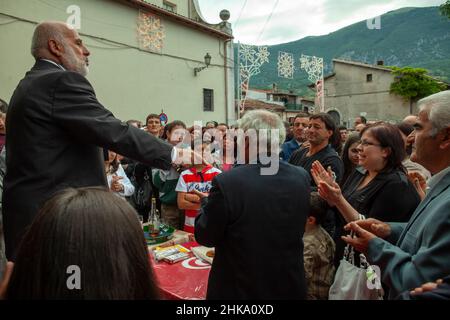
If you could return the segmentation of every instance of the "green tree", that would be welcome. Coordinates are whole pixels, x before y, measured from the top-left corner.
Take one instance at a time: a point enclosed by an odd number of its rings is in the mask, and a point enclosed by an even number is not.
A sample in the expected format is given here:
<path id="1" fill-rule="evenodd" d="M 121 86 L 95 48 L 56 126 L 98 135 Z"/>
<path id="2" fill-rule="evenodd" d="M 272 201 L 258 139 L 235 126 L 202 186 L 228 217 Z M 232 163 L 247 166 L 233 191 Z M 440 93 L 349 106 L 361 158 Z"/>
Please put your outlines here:
<path id="1" fill-rule="evenodd" d="M 410 102 L 410 113 L 413 114 L 412 109 L 413 103 L 418 101 L 420 99 L 435 93 L 442 91 L 446 89 L 446 85 L 433 78 L 428 75 L 428 70 L 420 68 L 405 67 L 401 68 L 397 67 L 391 67 L 392 71 L 395 76 L 395 79 L 390 88 L 390 92 L 403 97 Z"/>
<path id="2" fill-rule="evenodd" d="M 450 20 L 450 0 L 447 0 L 445 3 L 440 6 L 440 10 L 442 15 L 447 16 Z"/>

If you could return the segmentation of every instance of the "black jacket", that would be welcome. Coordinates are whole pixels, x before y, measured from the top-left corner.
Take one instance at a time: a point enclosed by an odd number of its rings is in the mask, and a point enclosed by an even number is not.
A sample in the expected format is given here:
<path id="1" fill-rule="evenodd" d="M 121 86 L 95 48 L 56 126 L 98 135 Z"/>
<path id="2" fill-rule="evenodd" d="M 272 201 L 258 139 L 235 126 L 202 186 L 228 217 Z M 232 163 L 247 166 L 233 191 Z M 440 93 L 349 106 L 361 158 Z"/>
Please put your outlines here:
<path id="1" fill-rule="evenodd" d="M 310 148 L 301 148 L 293 152 L 289 160 L 290 164 L 304 168 L 310 175 L 311 179 L 311 186 L 316 192 L 317 188 L 314 179 L 312 179 L 311 171 L 312 165 L 314 161 L 318 160 L 325 169 L 326 169 L 330 166 L 332 170 L 336 175 L 336 182 L 340 182 L 343 176 L 344 168 L 343 163 L 339 155 L 329 144 L 327 146 L 312 156 L 307 156 Z"/>
<path id="2" fill-rule="evenodd" d="M 260 175 L 261 164 L 237 166 L 230 171 L 220 174 L 213 179 L 212 186 L 208 199 L 203 200 L 201 211 L 195 222 L 195 235 L 198 242 L 203 245 L 215 248 L 215 256 L 209 277 L 207 299 L 306 299 L 306 291 L 303 260 L 303 243 L 302 239 L 306 220 L 309 209 L 310 185 L 309 174 L 303 169 L 280 161 L 277 175 Z"/>
<path id="3" fill-rule="evenodd" d="M 124 124 L 98 102 L 92 87 L 86 78 L 77 73 L 63 70 L 47 61 L 39 60 L 20 82 L 12 96 L 7 116 L 7 132 L 6 157 L 7 171 L 4 182 L 3 209 L 5 240 L 7 256 L 12 259 L 25 229 L 32 221 L 41 205 L 56 191 L 68 187 L 107 186 L 101 147 L 113 150 L 123 155 L 160 168 L 169 169 L 171 162 L 171 146 L 162 142 L 145 132 L 134 127 Z"/>
<path id="4" fill-rule="evenodd" d="M 350 175 L 342 189 L 343 195 L 354 209 L 367 218 L 374 218 L 382 221 L 397 222 L 408 222 L 421 200 L 415 188 L 402 171 L 398 169 L 380 173 L 366 186 L 358 190 L 358 188 L 366 174 L 366 170 L 361 167 L 357 167 Z M 343 256 L 344 249 L 346 245 L 341 237 L 345 233 L 343 228 L 347 223 L 339 211 L 335 208 L 336 220 L 336 231 L 334 239 L 336 243 L 335 264 L 337 267 Z"/>

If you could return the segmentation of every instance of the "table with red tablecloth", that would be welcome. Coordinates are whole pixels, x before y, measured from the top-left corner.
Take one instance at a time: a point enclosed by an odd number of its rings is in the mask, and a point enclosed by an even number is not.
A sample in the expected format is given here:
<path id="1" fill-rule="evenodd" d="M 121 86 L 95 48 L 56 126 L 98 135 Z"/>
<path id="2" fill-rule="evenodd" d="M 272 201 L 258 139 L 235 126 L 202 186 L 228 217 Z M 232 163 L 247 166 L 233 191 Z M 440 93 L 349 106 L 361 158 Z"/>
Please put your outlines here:
<path id="1" fill-rule="evenodd" d="M 191 253 L 191 257 L 185 260 L 172 264 L 170 264 L 164 261 L 156 262 L 152 256 L 152 262 L 153 268 L 159 289 L 163 299 L 168 299 L 172 300 L 176 299 L 191 300 L 198 300 L 205 299 L 206 295 L 209 272 L 210 273 L 211 265 L 204 261 L 197 258 Z M 190 249 L 200 245 L 194 241 L 184 243 L 180 244 L 188 249 Z"/>

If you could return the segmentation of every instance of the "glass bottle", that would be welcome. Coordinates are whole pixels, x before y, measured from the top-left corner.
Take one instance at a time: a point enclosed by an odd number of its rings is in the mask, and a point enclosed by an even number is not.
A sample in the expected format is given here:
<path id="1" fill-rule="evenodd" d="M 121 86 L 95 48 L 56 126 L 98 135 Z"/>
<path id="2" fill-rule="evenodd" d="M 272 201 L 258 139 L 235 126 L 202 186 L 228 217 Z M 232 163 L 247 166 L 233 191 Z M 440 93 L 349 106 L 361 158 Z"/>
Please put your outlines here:
<path id="1" fill-rule="evenodd" d="M 156 199 L 152 197 L 152 205 L 150 214 L 149 219 L 149 231 L 151 236 L 154 237 L 158 236 L 158 235 L 160 231 L 160 220 L 158 211 L 156 207 Z"/>

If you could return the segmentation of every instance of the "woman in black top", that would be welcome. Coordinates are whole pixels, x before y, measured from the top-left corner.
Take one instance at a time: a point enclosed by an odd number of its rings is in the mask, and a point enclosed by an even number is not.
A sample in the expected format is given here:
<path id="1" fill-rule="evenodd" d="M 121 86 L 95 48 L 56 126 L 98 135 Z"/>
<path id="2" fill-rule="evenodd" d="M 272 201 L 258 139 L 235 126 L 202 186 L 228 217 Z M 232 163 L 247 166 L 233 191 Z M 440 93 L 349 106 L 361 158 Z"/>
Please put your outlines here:
<path id="1" fill-rule="evenodd" d="M 359 219 L 359 213 L 368 218 L 375 218 L 382 221 L 397 222 L 407 222 L 421 200 L 414 187 L 408 180 L 402 165 L 405 154 L 404 144 L 399 131 L 395 126 L 385 123 L 378 123 L 366 127 L 361 133 L 361 140 L 358 147 L 359 167 L 349 176 L 341 191 L 338 185 L 330 180 L 329 175 L 319 163 L 313 163 L 312 174 L 318 185 L 320 195 L 331 205 L 336 207 L 336 232 L 334 236 L 336 244 L 335 262 L 337 266 L 342 257 L 345 245 L 341 237 L 343 233 L 343 226 L 349 222 Z"/>

